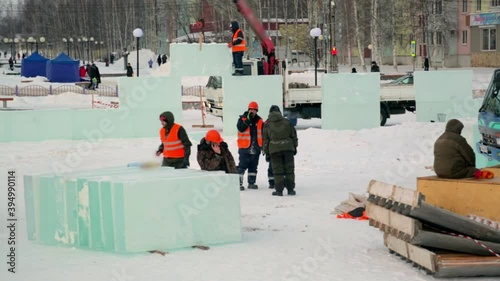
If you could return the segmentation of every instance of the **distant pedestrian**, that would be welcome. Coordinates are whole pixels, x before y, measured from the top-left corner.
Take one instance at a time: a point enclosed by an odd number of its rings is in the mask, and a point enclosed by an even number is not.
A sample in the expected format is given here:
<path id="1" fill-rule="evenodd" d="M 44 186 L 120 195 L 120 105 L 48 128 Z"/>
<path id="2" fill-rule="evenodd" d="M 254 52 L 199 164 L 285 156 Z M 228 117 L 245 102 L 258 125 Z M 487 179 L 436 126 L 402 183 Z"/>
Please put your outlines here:
<path id="1" fill-rule="evenodd" d="M 161 56 L 159 53 L 157 60 L 158 66 L 161 66 L 162 60 Z"/>
<path id="2" fill-rule="evenodd" d="M 429 71 L 429 61 L 428 57 L 425 57 L 424 62 L 424 71 Z"/>
<path id="3" fill-rule="evenodd" d="M 371 66 L 371 72 L 380 72 L 380 68 L 379 67 L 375 61 L 372 61 Z"/>
<path id="4" fill-rule="evenodd" d="M 162 59 L 162 64 L 165 64 L 167 62 L 167 58 L 166 54 L 163 54 Z"/>
<path id="5" fill-rule="evenodd" d="M 133 69 L 130 63 L 128 63 L 127 66 L 126 71 L 127 71 L 126 73 L 127 77 L 133 77 L 134 71 L 133 73 Z"/>
<path id="6" fill-rule="evenodd" d="M 352 73 L 357 73 L 357 72 L 356 68 L 352 68 L 351 74 Z"/>
<path id="7" fill-rule="evenodd" d="M 148 62 L 149 68 L 152 68 L 153 62 L 153 61 L 150 57 L 150 60 Z"/>

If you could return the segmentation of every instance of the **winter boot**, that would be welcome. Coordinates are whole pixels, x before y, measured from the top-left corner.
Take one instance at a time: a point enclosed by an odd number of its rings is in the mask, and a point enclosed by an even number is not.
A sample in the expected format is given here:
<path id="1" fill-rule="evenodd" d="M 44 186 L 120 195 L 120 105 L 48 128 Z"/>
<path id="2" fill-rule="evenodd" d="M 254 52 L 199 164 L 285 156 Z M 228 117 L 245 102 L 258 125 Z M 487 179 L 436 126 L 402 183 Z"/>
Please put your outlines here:
<path id="1" fill-rule="evenodd" d="M 271 193 L 273 194 L 271 195 L 276 196 L 283 196 L 283 193 L 278 191 L 275 191 Z"/>
<path id="2" fill-rule="evenodd" d="M 272 184 L 270 184 L 269 187 L 269 189 L 273 189 L 276 187 Z"/>
<path id="3" fill-rule="evenodd" d="M 248 187 L 248 189 L 258 189 L 258 186 L 255 184 L 249 184 Z"/>
<path id="4" fill-rule="evenodd" d="M 240 185 L 240 191 L 244 191 L 245 189 L 243 185 Z"/>
<path id="5" fill-rule="evenodd" d="M 290 190 L 289 188 L 288 193 L 289 194 L 287 195 L 292 196 L 296 195 L 296 192 L 294 190 Z"/>

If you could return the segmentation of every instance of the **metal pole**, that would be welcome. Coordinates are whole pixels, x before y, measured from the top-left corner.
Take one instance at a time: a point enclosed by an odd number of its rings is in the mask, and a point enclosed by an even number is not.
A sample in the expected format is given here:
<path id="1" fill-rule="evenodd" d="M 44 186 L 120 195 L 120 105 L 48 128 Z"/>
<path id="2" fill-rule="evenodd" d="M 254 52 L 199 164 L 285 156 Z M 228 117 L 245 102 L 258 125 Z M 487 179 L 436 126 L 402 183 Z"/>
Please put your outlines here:
<path id="1" fill-rule="evenodd" d="M 139 77 L 139 38 L 138 36 L 136 41 L 137 43 L 137 49 L 136 47 L 137 55 L 137 77 Z"/>
<path id="2" fill-rule="evenodd" d="M 317 86 L 317 70 L 318 66 L 317 53 L 317 41 L 318 37 L 315 37 L 314 40 L 314 51 L 315 67 L 315 86 Z"/>
<path id="3" fill-rule="evenodd" d="M 69 39 L 67 43 L 68 56 L 70 56 L 70 52 Z"/>
<path id="4" fill-rule="evenodd" d="M 333 35 L 332 35 L 334 27 L 332 25 L 332 4 L 330 1 L 329 6 L 329 45 L 330 43 L 329 49 L 329 53 L 330 53 L 329 57 L 330 57 L 329 63 L 329 68 L 330 72 L 333 72 L 333 55 L 331 55 L 331 51 L 333 46 Z"/>

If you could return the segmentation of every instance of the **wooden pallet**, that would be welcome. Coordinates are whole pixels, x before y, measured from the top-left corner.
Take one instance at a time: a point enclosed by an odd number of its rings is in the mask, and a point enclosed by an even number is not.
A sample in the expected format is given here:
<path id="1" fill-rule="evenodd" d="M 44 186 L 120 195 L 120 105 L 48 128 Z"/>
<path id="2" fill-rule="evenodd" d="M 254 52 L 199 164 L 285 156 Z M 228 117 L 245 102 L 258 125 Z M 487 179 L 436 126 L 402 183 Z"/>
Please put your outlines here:
<path id="1" fill-rule="evenodd" d="M 496 253 L 500 253 L 500 243 L 495 243 L 477 240 L 477 242 L 471 239 L 454 236 L 445 231 L 442 231 L 434 227 L 430 227 L 417 220 L 389 210 L 371 203 L 368 203 L 366 207 L 367 215 L 370 218 L 369 225 L 377 228 L 382 231 L 411 244 L 426 247 L 435 248 L 477 255 L 488 256 L 494 255 L 480 244 L 481 244 Z"/>
<path id="2" fill-rule="evenodd" d="M 481 240 L 497 243 L 500 243 L 500 231 L 496 228 L 470 219 L 466 217 L 438 207 L 427 204 L 424 197 L 420 192 L 389 184 L 372 180 L 369 185 L 368 190 L 369 195 L 368 202 L 416 219 L 425 223 L 432 225 L 436 225 L 443 229 L 449 229 L 457 233 L 461 233 Z"/>
<path id="3" fill-rule="evenodd" d="M 500 258 L 494 257 L 485 257 L 449 252 L 438 250 L 432 250 L 413 245 L 389 234 L 390 233 L 384 233 L 384 243 L 391 252 L 413 263 L 416 267 L 421 268 L 435 277 L 466 277 L 489 276 L 500 276 Z"/>

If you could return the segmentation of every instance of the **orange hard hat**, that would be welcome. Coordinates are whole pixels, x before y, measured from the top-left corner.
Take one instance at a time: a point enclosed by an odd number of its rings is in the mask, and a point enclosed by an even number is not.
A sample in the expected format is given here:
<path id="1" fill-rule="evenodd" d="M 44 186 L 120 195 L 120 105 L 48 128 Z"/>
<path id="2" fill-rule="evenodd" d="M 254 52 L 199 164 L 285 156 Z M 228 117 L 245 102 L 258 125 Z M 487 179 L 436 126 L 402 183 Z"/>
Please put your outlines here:
<path id="1" fill-rule="evenodd" d="M 251 101 L 248 106 L 248 109 L 253 109 L 258 110 L 258 106 L 257 102 L 253 101 Z"/>
<path id="2" fill-rule="evenodd" d="M 217 130 L 211 129 L 213 130 L 210 130 L 206 133 L 205 140 L 208 141 L 215 143 L 219 143 L 223 141 L 220 134 Z"/>

